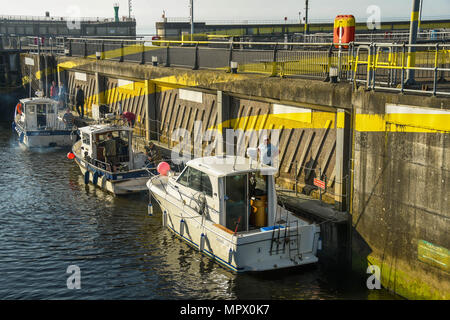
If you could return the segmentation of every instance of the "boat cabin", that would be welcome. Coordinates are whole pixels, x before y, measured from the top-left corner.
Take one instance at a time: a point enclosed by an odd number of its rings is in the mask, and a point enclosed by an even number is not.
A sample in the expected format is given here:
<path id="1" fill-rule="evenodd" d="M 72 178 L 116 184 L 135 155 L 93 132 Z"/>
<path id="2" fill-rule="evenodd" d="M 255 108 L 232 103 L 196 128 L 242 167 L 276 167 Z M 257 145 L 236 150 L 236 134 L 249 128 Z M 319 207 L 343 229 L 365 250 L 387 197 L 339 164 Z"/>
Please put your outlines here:
<path id="1" fill-rule="evenodd" d="M 132 147 L 132 128 L 107 124 L 102 125 L 96 125 L 80 128 L 81 142 L 80 153 L 83 158 L 95 166 L 110 172 L 123 171 L 127 171 L 135 169 Z"/>
<path id="2" fill-rule="evenodd" d="M 33 130 L 52 130 L 65 129 L 65 125 L 58 117 L 58 102 L 48 98 L 33 98 L 31 99 L 23 99 L 16 105 L 16 122 L 26 130 L 28 131 Z"/>
<path id="3" fill-rule="evenodd" d="M 180 194 L 186 204 L 196 203 L 204 195 L 208 210 L 209 219 L 232 232 L 244 232 L 254 230 L 273 225 L 277 204 L 274 181 L 275 168 L 264 165 L 252 159 L 241 157 L 217 156 L 196 159 L 188 162 L 182 173 L 173 180 L 173 186 Z"/>

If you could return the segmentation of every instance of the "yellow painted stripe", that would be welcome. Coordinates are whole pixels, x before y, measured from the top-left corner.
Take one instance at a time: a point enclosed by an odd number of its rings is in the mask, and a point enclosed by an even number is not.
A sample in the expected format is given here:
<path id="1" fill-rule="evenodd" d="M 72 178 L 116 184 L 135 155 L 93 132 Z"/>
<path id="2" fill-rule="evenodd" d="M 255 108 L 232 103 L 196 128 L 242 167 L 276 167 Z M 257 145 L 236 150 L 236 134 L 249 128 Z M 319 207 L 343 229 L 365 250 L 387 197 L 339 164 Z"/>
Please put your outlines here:
<path id="1" fill-rule="evenodd" d="M 411 14 L 411 21 L 417 21 L 419 17 L 419 13 L 418 11 L 414 12 L 414 10 Z"/>
<path id="2" fill-rule="evenodd" d="M 425 133 L 438 132 L 450 132 L 450 114 L 409 114 L 388 114 L 384 115 L 362 114 L 357 114 L 355 120 L 355 130 L 361 132 L 382 132 L 386 131 L 391 132 L 421 132 Z"/>

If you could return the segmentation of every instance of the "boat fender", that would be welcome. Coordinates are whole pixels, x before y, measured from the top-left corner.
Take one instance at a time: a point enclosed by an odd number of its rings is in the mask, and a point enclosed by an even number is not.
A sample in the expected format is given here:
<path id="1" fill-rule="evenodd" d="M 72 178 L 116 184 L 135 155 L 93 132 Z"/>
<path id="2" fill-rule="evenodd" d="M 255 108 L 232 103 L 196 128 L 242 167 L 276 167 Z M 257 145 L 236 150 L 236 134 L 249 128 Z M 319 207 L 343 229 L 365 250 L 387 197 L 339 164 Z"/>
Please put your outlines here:
<path id="1" fill-rule="evenodd" d="M 106 175 L 103 175 L 101 178 L 101 187 L 104 188 L 106 187 L 106 182 L 107 180 Z"/>
<path id="2" fill-rule="evenodd" d="M 232 261 L 233 251 L 231 247 L 229 250 L 228 261 L 228 262 L 230 265 Z"/>
<path id="3" fill-rule="evenodd" d="M 93 184 L 96 185 L 97 185 L 98 181 L 98 175 L 99 177 L 98 172 L 95 172 L 93 175 Z"/>
<path id="4" fill-rule="evenodd" d="M 12 123 L 12 131 L 14 132 L 16 128 L 16 125 L 14 121 Z"/>
<path id="5" fill-rule="evenodd" d="M 322 250 L 322 241 L 321 237 L 319 237 L 318 242 L 318 249 L 319 251 Z"/>
<path id="6" fill-rule="evenodd" d="M 19 140 L 22 144 L 24 141 L 24 134 L 25 133 L 21 132 L 19 138 Z"/>
<path id="7" fill-rule="evenodd" d="M 153 206 L 151 202 L 148 204 L 148 214 L 149 216 L 153 216 Z"/>
<path id="8" fill-rule="evenodd" d="M 163 227 L 167 226 L 167 212 L 165 211 L 163 211 L 163 216 L 162 221 Z"/>
<path id="9" fill-rule="evenodd" d="M 200 239 L 200 244 L 199 248 L 200 252 L 203 252 L 204 250 L 204 246 L 206 238 L 204 233 L 202 233 Z"/>
<path id="10" fill-rule="evenodd" d="M 84 177 L 84 182 L 86 185 L 89 184 L 89 171 L 86 171 Z"/>
<path id="11" fill-rule="evenodd" d="M 183 236 L 184 234 L 184 222 L 185 222 L 182 218 L 180 221 L 180 235 Z"/>

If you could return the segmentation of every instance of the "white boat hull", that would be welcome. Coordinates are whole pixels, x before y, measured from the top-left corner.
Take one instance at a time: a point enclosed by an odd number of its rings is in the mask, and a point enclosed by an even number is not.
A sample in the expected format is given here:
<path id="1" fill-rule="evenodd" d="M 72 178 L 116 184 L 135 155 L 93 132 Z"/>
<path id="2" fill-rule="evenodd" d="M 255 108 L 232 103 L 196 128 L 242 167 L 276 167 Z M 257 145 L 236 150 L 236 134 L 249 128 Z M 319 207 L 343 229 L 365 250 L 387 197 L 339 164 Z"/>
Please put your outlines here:
<path id="1" fill-rule="evenodd" d="M 22 131 L 22 129 L 16 126 L 16 130 L 18 134 L 20 143 L 24 145 L 29 148 L 36 148 L 59 147 L 69 147 L 73 145 L 76 141 L 77 136 L 74 132 L 70 131 L 31 131 Z"/>
<path id="2" fill-rule="evenodd" d="M 295 228 L 289 228 L 280 232 L 271 230 L 262 232 L 258 230 L 235 234 L 231 231 L 219 226 L 211 221 L 203 218 L 192 208 L 184 204 L 166 192 L 164 187 L 153 178 L 154 184 L 151 179 L 147 184 L 152 195 L 158 202 L 163 213 L 163 225 L 186 242 L 222 265 L 236 272 L 262 271 L 285 268 L 314 263 L 318 261 L 316 254 L 319 235 L 320 230 L 318 226 L 309 224 L 301 226 L 297 225 L 298 237 L 288 236 L 296 232 Z M 273 241 L 274 236 L 276 241 Z"/>

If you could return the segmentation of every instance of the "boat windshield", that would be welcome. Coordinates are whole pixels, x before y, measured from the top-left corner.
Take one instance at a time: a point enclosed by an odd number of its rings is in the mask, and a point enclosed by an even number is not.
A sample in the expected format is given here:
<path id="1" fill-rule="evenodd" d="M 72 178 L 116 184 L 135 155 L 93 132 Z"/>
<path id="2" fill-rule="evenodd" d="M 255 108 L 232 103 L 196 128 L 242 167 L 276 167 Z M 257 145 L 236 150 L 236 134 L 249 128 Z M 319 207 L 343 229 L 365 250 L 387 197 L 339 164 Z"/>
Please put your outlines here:
<path id="1" fill-rule="evenodd" d="M 97 160 L 104 162 L 112 162 L 116 163 L 129 162 L 129 154 L 130 136 L 129 132 L 125 130 L 115 131 L 107 132 L 95 135 L 95 143 L 97 146 Z"/>
<path id="2" fill-rule="evenodd" d="M 227 176 L 225 180 L 225 187 L 226 193 L 225 197 L 226 213 L 226 228 L 236 232 L 247 231 L 248 229 L 248 174 L 239 174 L 241 175 Z"/>
<path id="3" fill-rule="evenodd" d="M 207 174 L 196 169 L 191 167 L 187 167 L 184 171 L 179 177 L 177 181 L 180 184 L 184 186 L 192 189 L 199 192 L 204 192 L 207 196 L 212 197 L 213 193 L 212 186 L 210 178 Z"/>

